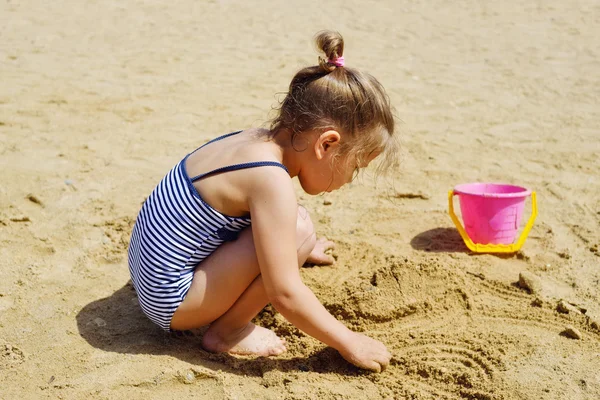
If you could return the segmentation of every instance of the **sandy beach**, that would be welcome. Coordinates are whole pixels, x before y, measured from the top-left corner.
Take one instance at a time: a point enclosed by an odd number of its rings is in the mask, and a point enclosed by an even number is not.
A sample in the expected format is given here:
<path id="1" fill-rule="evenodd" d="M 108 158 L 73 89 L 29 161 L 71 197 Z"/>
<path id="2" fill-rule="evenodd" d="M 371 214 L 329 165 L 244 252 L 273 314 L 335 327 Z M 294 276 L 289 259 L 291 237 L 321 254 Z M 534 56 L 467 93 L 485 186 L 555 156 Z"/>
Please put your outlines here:
<path id="1" fill-rule="evenodd" d="M 600 3 L 596 0 L 521 2 L 436 1 L 313 1 L 295 2 L 226 0 L 166 2 L 73 1 L 47 2 L 4 0 L 0 5 L 0 358 L 0 399 L 479 399 L 600 399 L 600 24 Z M 348 326 L 384 342 L 394 355 L 390 367 L 379 375 L 352 367 L 338 353 L 298 330 L 269 306 L 254 321 L 286 338 L 289 351 L 271 359 L 209 354 L 200 348 L 202 330 L 179 334 L 165 334 L 142 314 L 128 276 L 127 249 L 132 226 L 143 201 L 169 169 L 195 148 L 222 133 L 266 125 L 295 71 L 318 61 L 311 37 L 321 29 L 336 29 L 344 36 L 346 64 L 374 74 L 388 91 L 398 117 L 402 149 L 400 170 L 387 178 L 373 179 L 371 172 L 341 191 L 314 197 L 298 192 L 299 201 L 309 210 L 319 233 L 337 242 L 334 266 L 303 268 L 302 277 L 328 310 Z M 511 255 L 472 254 L 464 245 L 447 212 L 447 192 L 457 184 L 476 181 L 514 183 L 537 191 L 539 215 L 522 250 Z M 524 271 L 536 281 L 532 292 L 517 284 Z"/>

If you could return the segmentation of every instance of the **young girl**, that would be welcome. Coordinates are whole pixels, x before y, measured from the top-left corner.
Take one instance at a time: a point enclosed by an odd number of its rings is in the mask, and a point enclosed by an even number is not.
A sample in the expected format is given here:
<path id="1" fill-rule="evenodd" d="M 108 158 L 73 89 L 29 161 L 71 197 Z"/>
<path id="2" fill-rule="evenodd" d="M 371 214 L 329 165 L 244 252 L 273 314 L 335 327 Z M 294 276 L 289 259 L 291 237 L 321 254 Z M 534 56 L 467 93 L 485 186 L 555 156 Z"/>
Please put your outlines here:
<path id="1" fill-rule="evenodd" d="M 388 365 L 391 355 L 381 342 L 351 331 L 328 312 L 301 279 L 299 268 L 306 262 L 330 264 L 332 259 L 324 252 L 334 245 L 322 239 L 317 241 L 308 212 L 298 204 L 291 178 L 297 177 L 303 189 L 312 195 L 335 190 L 352 180 L 353 174 L 379 156 L 386 168 L 393 161 L 397 143 L 394 137 L 394 121 L 388 97 L 379 82 L 371 76 L 345 66 L 343 55 L 343 39 L 338 33 L 326 31 L 317 35 L 316 42 L 328 59 L 319 58 L 319 65 L 302 69 L 295 76 L 270 129 L 250 129 L 221 136 L 189 154 L 166 175 L 145 202 L 136 221 L 129 249 L 129 268 L 142 310 L 154 322 L 166 330 L 185 330 L 210 325 L 203 337 L 203 346 L 207 351 L 268 356 L 280 354 L 286 350 L 284 340 L 268 330 L 250 322 L 269 302 L 296 327 L 339 351 L 346 360 L 362 368 L 381 371 Z"/>

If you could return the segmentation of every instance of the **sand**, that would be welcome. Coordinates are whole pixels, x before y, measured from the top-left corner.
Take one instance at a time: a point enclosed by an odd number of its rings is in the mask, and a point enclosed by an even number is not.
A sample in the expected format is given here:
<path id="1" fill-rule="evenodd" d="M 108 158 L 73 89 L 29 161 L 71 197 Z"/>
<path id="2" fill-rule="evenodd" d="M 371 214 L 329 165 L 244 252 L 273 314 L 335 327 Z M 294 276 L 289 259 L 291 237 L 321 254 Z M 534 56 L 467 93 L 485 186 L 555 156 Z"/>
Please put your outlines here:
<path id="1" fill-rule="evenodd" d="M 597 1 L 491 2 L 465 1 L 328 1 L 280 2 L 208 1 L 156 2 L 78 1 L 44 2 L 25 0 L 0 3 L 0 362 L 0 399 L 481 399 L 600 399 L 600 252 L 600 40 L 600 6 Z M 336 352 L 298 331 L 269 307 L 256 320 L 278 332 L 290 343 L 287 354 L 267 360 L 208 354 L 199 348 L 202 331 L 169 336 L 143 317 L 128 278 L 126 251 L 132 224 L 142 202 L 165 173 L 188 152 L 212 137 L 238 129 L 263 125 L 294 72 L 317 61 L 310 37 L 320 28 L 338 29 L 346 37 L 346 64 L 369 71 L 385 85 L 398 112 L 403 150 L 401 170 L 387 179 L 373 180 L 368 174 L 344 190 L 323 196 L 298 195 L 321 233 L 337 242 L 335 266 L 303 269 L 302 276 L 326 307 L 348 326 L 385 342 L 395 357 L 384 374 L 365 373 L 346 363 Z M 501 181 L 527 186 L 538 192 L 539 217 L 522 251 L 512 256 L 473 255 L 463 245 L 446 212 L 446 192 L 456 184 L 473 181 Z M 533 293 L 517 284 L 522 271 L 537 279 Z"/>

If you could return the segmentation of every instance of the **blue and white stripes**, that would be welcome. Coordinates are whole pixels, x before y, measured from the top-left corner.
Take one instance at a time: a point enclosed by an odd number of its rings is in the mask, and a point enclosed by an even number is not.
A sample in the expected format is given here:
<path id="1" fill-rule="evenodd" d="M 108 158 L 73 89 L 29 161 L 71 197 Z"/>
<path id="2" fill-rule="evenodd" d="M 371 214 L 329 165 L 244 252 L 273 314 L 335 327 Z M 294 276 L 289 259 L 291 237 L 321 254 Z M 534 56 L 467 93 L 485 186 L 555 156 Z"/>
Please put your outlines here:
<path id="1" fill-rule="evenodd" d="M 144 203 L 135 223 L 128 251 L 129 265 L 133 285 L 137 293 L 142 310 L 154 322 L 165 330 L 169 330 L 172 316 L 184 298 L 191 285 L 195 267 L 221 245 L 225 241 L 235 239 L 240 231 L 250 225 L 250 217 L 232 217 L 222 214 L 205 203 L 195 188 L 185 169 L 186 157 L 167 174 Z"/>

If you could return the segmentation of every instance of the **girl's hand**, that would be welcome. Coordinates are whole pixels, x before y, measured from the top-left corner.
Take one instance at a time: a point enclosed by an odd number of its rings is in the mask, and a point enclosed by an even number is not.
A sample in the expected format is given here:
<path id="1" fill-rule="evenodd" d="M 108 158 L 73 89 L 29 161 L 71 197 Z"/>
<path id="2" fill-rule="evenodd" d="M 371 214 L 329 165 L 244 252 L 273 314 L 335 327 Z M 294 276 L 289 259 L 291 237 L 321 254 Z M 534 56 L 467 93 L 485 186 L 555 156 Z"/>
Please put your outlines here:
<path id="1" fill-rule="evenodd" d="M 308 257 L 306 263 L 318 265 L 330 265 L 334 263 L 334 257 L 326 252 L 327 251 L 334 248 L 335 246 L 334 242 L 330 241 L 323 237 L 319 238 L 315 245 L 315 246 Z"/>
<path id="2" fill-rule="evenodd" d="M 350 345 L 348 348 L 340 350 L 340 354 L 349 362 L 361 368 L 377 372 L 382 372 L 388 366 L 392 356 L 387 349 L 384 344 L 377 340 L 368 337 L 359 333 L 352 332 L 351 340 L 349 341 Z"/>

